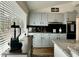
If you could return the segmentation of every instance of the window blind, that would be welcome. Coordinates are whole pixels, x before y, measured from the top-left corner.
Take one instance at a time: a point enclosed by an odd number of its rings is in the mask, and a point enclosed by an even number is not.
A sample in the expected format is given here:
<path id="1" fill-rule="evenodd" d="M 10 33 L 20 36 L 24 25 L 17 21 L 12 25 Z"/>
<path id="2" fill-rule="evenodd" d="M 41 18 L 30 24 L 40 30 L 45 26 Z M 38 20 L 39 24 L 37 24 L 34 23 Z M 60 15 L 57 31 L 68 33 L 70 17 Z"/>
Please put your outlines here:
<path id="1" fill-rule="evenodd" d="M 8 47 L 9 35 L 9 31 L 11 22 L 9 16 L 10 15 L 11 15 L 9 7 L 7 6 L 8 5 L 3 2 L 0 2 L 0 54 L 4 52 Z"/>
<path id="2" fill-rule="evenodd" d="M 10 41 L 11 37 L 11 32 L 12 34 L 11 29 L 11 23 L 12 25 L 14 21 L 19 25 L 20 25 L 23 32 L 24 27 L 24 22 L 23 24 L 24 20 L 27 20 L 25 19 L 26 15 L 22 9 L 20 7 L 15 1 L 0 1 L 0 54 L 4 52 L 8 47 L 9 49 L 8 42 Z M 21 18 L 21 16 L 22 16 L 22 17 Z"/>

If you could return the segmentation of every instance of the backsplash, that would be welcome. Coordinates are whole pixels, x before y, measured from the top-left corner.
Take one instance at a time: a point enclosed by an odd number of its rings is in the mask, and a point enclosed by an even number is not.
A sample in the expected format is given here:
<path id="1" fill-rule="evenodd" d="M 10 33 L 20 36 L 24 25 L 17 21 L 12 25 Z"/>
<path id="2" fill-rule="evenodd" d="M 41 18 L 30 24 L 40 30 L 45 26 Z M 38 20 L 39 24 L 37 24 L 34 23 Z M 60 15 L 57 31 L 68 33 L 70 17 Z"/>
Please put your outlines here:
<path id="1" fill-rule="evenodd" d="M 66 33 L 66 24 L 50 24 L 47 26 L 26 26 L 28 27 L 28 31 L 31 32 L 38 32 L 51 33 Z"/>

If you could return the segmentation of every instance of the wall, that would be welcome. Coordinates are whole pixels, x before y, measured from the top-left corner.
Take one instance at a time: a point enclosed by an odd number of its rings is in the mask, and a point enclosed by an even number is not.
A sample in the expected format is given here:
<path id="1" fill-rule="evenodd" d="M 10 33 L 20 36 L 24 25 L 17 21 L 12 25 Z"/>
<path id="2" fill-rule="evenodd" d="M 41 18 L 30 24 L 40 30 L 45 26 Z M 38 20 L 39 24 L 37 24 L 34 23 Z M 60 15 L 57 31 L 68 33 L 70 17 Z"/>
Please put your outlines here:
<path id="1" fill-rule="evenodd" d="M 79 40 L 79 17 L 77 17 L 76 20 L 76 40 Z"/>
<path id="2" fill-rule="evenodd" d="M 26 1 L 16 1 L 18 4 L 22 9 L 25 13 L 26 15 L 26 20 L 24 21 L 25 25 L 24 23 L 25 27 L 26 36 L 28 33 L 27 26 L 27 22 L 28 18 L 29 8 L 28 8 L 26 3 L 24 2 Z M 23 36 L 22 34 L 21 36 Z"/>
<path id="3" fill-rule="evenodd" d="M 27 4 L 26 5 L 25 1 L 16 1 L 21 8 L 23 9 L 26 14 L 30 11 L 29 10 Z"/>

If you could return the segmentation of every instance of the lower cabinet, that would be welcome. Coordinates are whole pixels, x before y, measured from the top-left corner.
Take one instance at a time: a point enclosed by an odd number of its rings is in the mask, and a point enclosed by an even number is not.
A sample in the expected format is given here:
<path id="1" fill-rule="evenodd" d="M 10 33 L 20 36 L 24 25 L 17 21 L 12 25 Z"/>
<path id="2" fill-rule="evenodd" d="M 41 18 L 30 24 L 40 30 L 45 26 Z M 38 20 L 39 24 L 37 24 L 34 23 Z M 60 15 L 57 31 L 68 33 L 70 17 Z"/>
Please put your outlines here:
<path id="1" fill-rule="evenodd" d="M 41 39 L 42 41 L 42 47 L 50 47 L 50 41 L 49 34 L 42 34 L 41 38 L 42 37 Z"/>
<path id="2" fill-rule="evenodd" d="M 58 34 L 46 33 L 34 33 L 33 38 L 33 47 L 54 47 L 54 43 L 52 43 L 52 39 L 53 40 L 57 39 L 57 37 L 60 37 L 60 39 L 65 39 L 66 38 L 66 34 Z"/>
<path id="3" fill-rule="evenodd" d="M 68 57 L 58 45 L 54 44 L 54 57 Z"/>
<path id="4" fill-rule="evenodd" d="M 50 40 L 50 35 L 45 33 L 41 33 L 37 34 L 34 34 L 33 41 L 33 47 L 53 47 L 52 40 L 51 38 Z"/>
<path id="5" fill-rule="evenodd" d="M 34 34 L 33 37 L 34 35 L 33 40 L 33 47 L 41 47 L 41 43 L 42 43 L 41 39 L 41 35 L 39 34 Z"/>

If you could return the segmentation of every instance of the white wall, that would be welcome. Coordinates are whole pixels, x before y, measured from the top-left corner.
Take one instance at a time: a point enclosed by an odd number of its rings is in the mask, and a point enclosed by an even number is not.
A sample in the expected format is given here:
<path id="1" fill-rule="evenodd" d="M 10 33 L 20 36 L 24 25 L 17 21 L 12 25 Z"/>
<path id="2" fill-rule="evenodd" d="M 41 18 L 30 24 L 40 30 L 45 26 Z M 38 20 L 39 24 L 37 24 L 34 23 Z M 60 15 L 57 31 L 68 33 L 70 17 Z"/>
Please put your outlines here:
<path id="1" fill-rule="evenodd" d="M 26 35 L 28 35 L 27 24 L 28 16 L 29 10 L 26 3 L 22 1 L 17 1 L 18 5 L 19 5 L 26 15 L 25 18 L 27 20 L 22 21 L 24 22 L 24 27 L 25 25 L 24 30 L 26 33 Z M 23 37 L 25 33 L 23 33 L 20 38 L 22 38 Z"/>
<path id="2" fill-rule="evenodd" d="M 23 9 L 26 14 L 30 11 L 29 10 L 27 4 L 23 1 L 17 1 L 18 5 Z"/>

